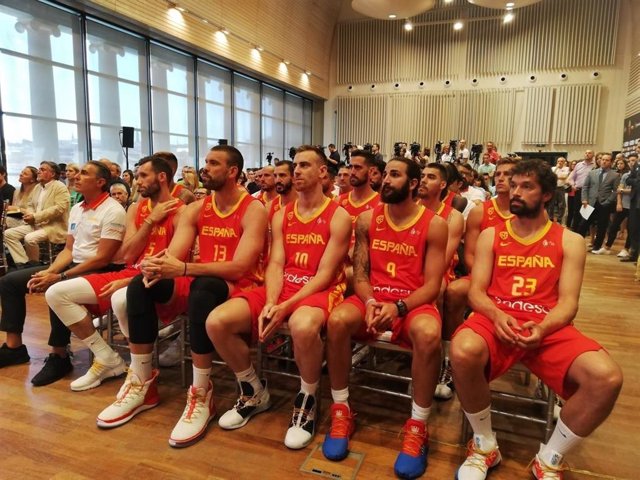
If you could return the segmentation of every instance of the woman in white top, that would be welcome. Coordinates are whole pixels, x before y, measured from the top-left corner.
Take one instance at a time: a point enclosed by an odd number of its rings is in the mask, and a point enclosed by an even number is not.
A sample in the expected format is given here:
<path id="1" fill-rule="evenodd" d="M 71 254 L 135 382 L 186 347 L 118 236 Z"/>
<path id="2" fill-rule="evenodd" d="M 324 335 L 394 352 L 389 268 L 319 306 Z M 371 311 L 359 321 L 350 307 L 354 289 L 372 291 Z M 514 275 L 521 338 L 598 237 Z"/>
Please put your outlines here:
<path id="1" fill-rule="evenodd" d="M 22 185 L 14 193 L 12 204 L 14 210 L 25 210 L 28 206 L 32 196 L 35 187 L 37 183 L 37 168 L 30 166 L 26 166 L 21 172 L 19 176 L 19 183 Z M 7 228 L 11 228 L 25 224 L 20 217 L 18 218 L 9 216 L 7 219 Z"/>

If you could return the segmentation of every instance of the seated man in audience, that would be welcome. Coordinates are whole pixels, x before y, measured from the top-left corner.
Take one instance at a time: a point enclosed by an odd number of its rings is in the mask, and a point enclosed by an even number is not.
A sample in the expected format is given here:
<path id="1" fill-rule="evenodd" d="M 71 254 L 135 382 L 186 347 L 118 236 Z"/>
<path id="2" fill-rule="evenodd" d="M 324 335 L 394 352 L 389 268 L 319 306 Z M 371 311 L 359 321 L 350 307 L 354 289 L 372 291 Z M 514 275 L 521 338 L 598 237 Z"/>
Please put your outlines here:
<path id="1" fill-rule="evenodd" d="M 119 271 L 96 274 L 70 279 L 51 286 L 46 292 L 47 303 L 64 324 L 91 350 L 94 356 L 93 364 L 87 373 L 69 384 L 72 391 L 81 391 L 97 387 L 107 378 L 119 376 L 127 370 L 123 360 L 104 340 L 94 327 L 90 315 L 84 305 L 92 305 L 92 311 L 102 315 L 106 314 L 110 306 L 111 294 L 117 290 L 127 286 L 133 277 L 139 274 L 139 265 L 146 256 L 153 255 L 167 248 L 177 225 L 177 216 L 184 208 L 182 201 L 171 197 L 167 180 L 173 176 L 168 162 L 157 156 L 144 157 L 140 162 L 136 180 L 142 198 L 127 214 L 125 235 L 120 255 L 128 267 Z M 111 190 L 117 185 L 113 183 Z"/>
<path id="2" fill-rule="evenodd" d="M 412 364 L 413 398 L 411 417 L 405 424 L 403 446 L 394 466 L 396 474 L 402 478 L 415 478 L 425 473 L 428 444 L 427 422 L 440 367 L 440 316 L 435 306 L 446 265 L 447 225 L 444 220 L 415 200 L 420 181 L 420 166 L 412 160 L 396 156 L 387 163 L 381 194 L 381 204 L 359 215 L 357 222 L 354 258 L 354 286 L 356 295 L 351 296 L 331 313 L 327 327 L 327 356 L 333 401 L 331 412 L 332 423 L 323 445 L 323 453 L 329 460 L 341 460 L 347 456 L 349 437 L 355 429 L 354 415 L 349 404 L 348 380 L 351 368 L 351 338 L 376 340 L 377 335 L 392 330 L 392 341 L 413 350 Z"/>
<path id="3" fill-rule="evenodd" d="M 343 195 L 352 191 L 352 187 L 350 184 L 350 168 L 346 166 L 341 166 L 338 171 L 336 183 L 339 188 L 340 195 Z"/>
<path id="4" fill-rule="evenodd" d="M 260 191 L 253 194 L 253 197 L 258 199 L 265 205 L 276 197 L 274 167 L 270 165 L 267 165 L 260 170 L 257 176 L 258 182 L 260 186 Z"/>
<path id="5" fill-rule="evenodd" d="M 16 227 L 7 229 L 4 234 L 4 243 L 17 268 L 38 265 L 39 251 L 38 243 L 46 241 L 59 244 L 64 243 L 69 213 L 70 196 L 66 186 L 56 180 L 60 169 L 55 162 L 46 161 L 41 163 L 38 171 L 37 184 L 32 195 L 31 203 L 23 217 L 24 224 Z"/>
<path id="6" fill-rule="evenodd" d="M 581 334 L 572 324 L 577 312 L 585 261 L 585 250 L 582 238 L 548 219 L 544 206 L 552 198 L 556 188 L 556 177 L 546 163 L 540 160 L 520 161 L 513 169 L 510 185 L 510 208 L 515 217 L 501 224 L 489 227 L 480 234 L 477 244 L 469 300 L 474 312 L 456 332 L 451 344 L 451 358 L 455 382 L 461 404 L 474 433 L 466 460 L 457 472 L 457 480 L 476 480 L 486 478 L 488 470 L 499 464 L 501 456 L 491 422 L 489 381 L 502 375 L 519 360 L 563 399 L 567 400 L 549 442 L 542 445 L 532 464 L 532 474 L 537 479 L 562 479 L 563 457 L 607 418 L 614 405 L 622 384 L 622 372 L 599 344 Z"/>
<path id="7" fill-rule="evenodd" d="M 440 199 L 446 198 L 447 193 L 447 170 L 443 164 L 430 163 L 423 170 L 418 195 L 423 205 L 445 220 L 448 226 L 448 236 L 445 260 L 447 267 L 442 281 L 437 304 L 439 311 L 441 311 L 445 292 L 448 284 L 456 278 L 455 269 L 459 260 L 458 255 L 458 249 L 464 229 L 464 219 L 461 213 Z M 435 397 L 441 399 L 450 399 L 453 394 L 453 383 L 448 353 L 449 342 L 454 331 L 447 322 L 442 324 L 442 336 L 444 351 L 444 356 L 439 380 L 435 392 Z"/>
<path id="8" fill-rule="evenodd" d="M 212 195 L 190 205 L 180 215 L 179 225 L 167 250 L 142 262 L 142 275 L 134 277 L 127 288 L 119 290 L 112 295 L 112 305 L 118 319 L 128 325 L 131 362 L 129 373 L 114 403 L 98 414 L 97 423 L 100 428 L 111 428 L 124 424 L 140 412 L 155 407 L 159 402 L 157 387 L 158 371 L 151 368 L 153 346 L 158 334 L 158 318 L 171 319 L 188 310 L 191 349 L 193 365 L 193 383 L 187 391 L 187 403 L 182 416 L 170 435 L 169 444 L 174 447 L 185 447 L 199 440 L 215 415 L 210 377 L 214 350 L 205 330 L 205 322 L 210 312 L 234 292 L 261 283 L 260 258 L 266 233 L 267 214 L 264 207 L 236 183 L 242 169 L 244 160 L 240 152 L 232 146 L 220 145 L 208 151 L 203 179 L 206 188 L 215 191 Z M 201 254 L 197 263 L 189 262 L 188 255 L 197 237 Z"/>
<path id="9" fill-rule="evenodd" d="M 219 424 L 223 429 L 235 429 L 244 426 L 252 416 L 269 408 L 270 398 L 266 385 L 257 376 L 251 361 L 247 339 L 267 341 L 287 319 L 293 341 L 295 357 L 301 379 L 301 388 L 295 399 L 292 419 L 284 443 L 290 449 L 302 449 L 314 438 L 316 422 L 316 396 L 323 358 L 323 344 L 320 334 L 331 311 L 342 299 L 344 288 L 343 261 L 346 256 L 351 228 L 350 218 L 346 211 L 322 193 L 321 179 L 327 171 L 326 157 L 321 148 L 303 145 L 297 151 L 294 161 L 294 187 L 298 193 L 298 199 L 275 214 L 272 223 L 272 245 L 264 286 L 247 292 L 241 292 L 213 311 L 207 320 L 207 330 L 219 354 L 236 375 L 240 390 L 240 395 L 235 406 L 220 417 Z"/>
<path id="10" fill-rule="evenodd" d="M 126 212 L 131 203 L 129 199 L 131 190 L 127 184 L 123 182 L 114 182 L 110 187 L 110 196 L 120 203 Z"/>
<path id="11" fill-rule="evenodd" d="M 20 270 L 9 274 L 0 279 L 0 295 L 2 303 L 2 316 L 0 322 L 0 330 L 7 332 L 6 343 L 0 350 L 0 366 L 29 362 L 29 356 L 22 342 L 22 334 L 26 313 L 25 293 L 30 292 L 44 292 L 51 286 L 68 278 L 100 271 L 109 271 L 120 268 L 110 263 L 121 245 L 125 227 L 125 211 L 116 201 L 109 197 L 108 189 L 110 177 L 109 169 L 101 162 L 89 161 L 82 169 L 76 180 L 76 188 L 84 197 L 84 201 L 74 206 L 70 214 L 69 230 L 65 247 L 49 267 L 42 266 Z M 70 332 L 51 309 L 50 313 L 51 329 L 49 344 L 54 348 L 41 371 L 31 381 L 36 386 L 47 385 L 65 376 L 72 368 L 67 349 L 70 339 Z"/>
<path id="12" fill-rule="evenodd" d="M 293 182 L 294 166 L 292 161 L 288 160 L 282 160 L 277 162 L 276 162 L 274 170 L 275 184 L 275 190 L 278 194 L 272 201 L 267 203 L 268 218 L 269 224 L 277 211 L 281 210 L 284 206 L 293 201 L 298 197 L 295 189 L 293 189 Z"/>
<path id="13" fill-rule="evenodd" d="M 487 228 L 502 224 L 513 215 L 509 212 L 509 182 L 511 178 L 511 172 L 517 161 L 509 157 L 498 161 L 494 177 L 496 184 L 496 197 L 492 198 L 473 208 L 467 219 L 464 240 L 464 261 L 467 269 L 470 273 L 474 263 L 476 242 L 479 234 Z M 470 284 L 470 275 L 453 280 L 446 288 L 443 307 L 443 330 L 449 334 L 455 331 L 464 321 L 464 315 L 467 308 L 467 300 Z M 452 398 L 454 384 L 449 382 L 448 389 L 442 387 L 437 390 L 438 398 L 445 400 Z M 445 340 L 445 362 L 448 367 L 449 349 L 449 342 Z"/>

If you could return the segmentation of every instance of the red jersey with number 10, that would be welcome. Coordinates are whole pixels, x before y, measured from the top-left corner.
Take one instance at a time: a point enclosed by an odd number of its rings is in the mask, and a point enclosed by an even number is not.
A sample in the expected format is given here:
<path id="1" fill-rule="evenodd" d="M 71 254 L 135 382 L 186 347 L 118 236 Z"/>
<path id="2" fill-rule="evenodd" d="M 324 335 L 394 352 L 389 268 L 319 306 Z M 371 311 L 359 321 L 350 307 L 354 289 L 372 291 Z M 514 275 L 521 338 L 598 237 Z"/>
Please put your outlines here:
<path id="1" fill-rule="evenodd" d="M 564 228 L 558 224 L 549 221 L 534 238 L 525 240 L 513 232 L 511 219 L 496 227 L 493 245 L 494 263 L 491 281 L 486 293 L 501 310 L 518 314 L 531 313 L 533 319 L 537 318 L 541 320 L 558 303 L 558 286 L 563 259 L 562 243 Z"/>
<path id="2" fill-rule="evenodd" d="M 282 228 L 285 258 L 283 286 L 280 299 L 288 299 L 313 278 L 317 273 L 320 261 L 329 242 L 331 221 L 339 205 L 327 197 L 322 207 L 312 216 L 308 218 L 302 218 L 298 213 L 297 207 L 298 201 L 291 202 L 284 207 L 283 223 Z M 344 266 L 340 264 L 335 278 L 329 289 L 334 288 L 337 299 L 344 291 Z"/>
<path id="3" fill-rule="evenodd" d="M 140 264 L 145 257 L 154 255 L 167 248 L 174 234 L 174 219 L 176 211 L 167 215 L 162 221 L 153 225 L 151 232 L 148 238 L 146 247 L 136 261 L 136 264 Z M 143 200 L 138 203 L 135 219 L 135 224 L 137 229 L 141 228 L 146 218 L 148 218 L 152 211 L 151 201 L 147 198 L 147 202 Z M 176 208 L 180 208 L 184 203 L 180 200 Z"/>
<path id="4" fill-rule="evenodd" d="M 241 192 L 240 200 L 226 213 L 221 213 L 218 209 L 215 202 L 215 193 L 206 197 L 200 212 L 198 223 L 198 234 L 200 253 L 199 263 L 223 262 L 232 260 L 243 233 L 242 220 L 249 205 L 256 200 L 246 192 Z M 263 282 L 261 255 L 257 257 L 253 266 L 246 275 L 234 284 L 241 289 L 250 288 Z"/>
<path id="5" fill-rule="evenodd" d="M 424 263 L 426 252 L 426 241 L 431 221 L 435 214 L 421 204 L 417 213 L 407 224 L 400 226 L 395 225 L 389 216 L 387 204 L 380 204 L 374 209 L 369 230 L 369 244 L 370 282 L 374 292 L 374 296 L 378 301 L 391 302 L 405 298 L 424 284 Z"/>
<path id="6" fill-rule="evenodd" d="M 357 218 L 361 213 L 374 208 L 379 204 L 380 196 L 378 192 L 374 192 L 370 197 L 356 204 L 352 199 L 352 191 L 338 196 L 338 204 L 344 208 L 350 215 L 352 223 L 352 231 L 350 243 L 351 248 L 355 242 L 355 227 Z"/>

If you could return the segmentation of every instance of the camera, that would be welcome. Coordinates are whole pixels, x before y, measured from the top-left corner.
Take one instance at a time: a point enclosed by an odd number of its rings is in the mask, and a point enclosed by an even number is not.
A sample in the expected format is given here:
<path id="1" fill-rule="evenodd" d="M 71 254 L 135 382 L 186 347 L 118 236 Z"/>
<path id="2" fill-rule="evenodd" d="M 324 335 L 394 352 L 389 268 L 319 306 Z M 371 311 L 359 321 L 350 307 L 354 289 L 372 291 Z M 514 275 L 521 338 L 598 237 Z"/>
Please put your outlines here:
<path id="1" fill-rule="evenodd" d="M 470 150 L 470 162 L 473 164 L 478 165 L 479 163 L 480 155 L 482 154 L 483 148 L 483 144 L 473 144 Z"/>
<path id="2" fill-rule="evenodd" d="M 363 150 L 368 152 L 372 152 L 373 145 L 370 143 L 365 143 L 363 147 Z"/>
<path id="3" fill-rule="evenodd" d="M 418 143 L 414 141 L 415 142 L 411 143 L 410 148 L 411 156 L 414 157 L 420 154 L 421 145 Z"/>
<path id="4" fill-rule="evenodd" d="M 293 160 L 296 154 L 296 147 L 290 147 L 289 152 L 289 156 L 291 160 Z"/>
<path id="5" fill-rule="evenodd" d="M 457 149 L 458 141 L 457 139 L 451 139 L 449 142 L 450 152 L 451 158 L 454 159 L 456 158 Z"/>
<path id="6" fill-rule="evenodd" d="M 395 142 L 394 145 L 394 156 L 398 157 L 401 155 L 402 143 L 403 142 Z"/>
<path id="7" fill-rule="evenodd" d="M 353 143 L 349 141 L 348 143 L 343 144 L 342 151 L 344 155 L 345 159 L 345 162 L 349 163 L 348 162 L 350 158 L 350 153 L 352 146 L 353 148 Z"/>
<path id="8" fill-rule="evenodd" d="M 274 152 L 268 152 L 266 155 L 266 157 L 268 165 L 271 165 L 273 158 L 273 156 Z"/>

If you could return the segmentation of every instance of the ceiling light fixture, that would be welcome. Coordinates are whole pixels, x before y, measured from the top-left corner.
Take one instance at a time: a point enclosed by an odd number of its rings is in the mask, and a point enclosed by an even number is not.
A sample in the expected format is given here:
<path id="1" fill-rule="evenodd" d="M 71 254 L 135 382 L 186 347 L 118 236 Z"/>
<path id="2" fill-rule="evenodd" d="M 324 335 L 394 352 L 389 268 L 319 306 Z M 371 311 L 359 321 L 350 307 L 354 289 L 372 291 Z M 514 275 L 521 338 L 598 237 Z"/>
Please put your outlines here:
<path id="1" fill-rule="evenodd" d="M 289 65 L 290 63 L 290 61 L 285 59 L 284 61 L 283 59 L 283 63 L 286 65 Z"/>
<path id="2" fill-rule="evenodd" d="M 506 8 L 512 8 L 516 5 L 515 4 L 514 2 L 509 2 L 507 3 L 506 4 Z"/>
<path id="3" fill-rule="evenodd" d="M 456 21 L 453 25 L 453 29 L 457 31 L 462 30 L 464 26 L 464 23 L 460 21 Z"/>
<path id="4" fill-rule="evenodd" d="M 308 70 L 307 69 L 304 73 L 308 76 L 311 76 L 312 74 L 312 72 Z"/>
<path id="5" fill-rule="evenodd" d="M 408 20 L 407 19 L 404 25 L 404 29 L 407 31 L 412 31 L 413 29 L 413 24 Z"/>
<path id="6" fill-rule="evenodd" d="M 388 17 L 390 19 L 396 19 L 397 17 L 397 15 L 395 14 L 389 14 Z"/>
<path id="7" fill-rule="evenodd" d="M 221 27 L 219 31 L 221 33 L 225 35 L 229 35 L 229 31 L 225 27 Z"/>
<path id="8" fill-rule="evenodd" d="M 503 18 L 503 23 L 506 24 L 512 22 L 514 19 L 514 14 L 510 12 L 509 12 L 505 14 Z"/>

